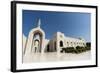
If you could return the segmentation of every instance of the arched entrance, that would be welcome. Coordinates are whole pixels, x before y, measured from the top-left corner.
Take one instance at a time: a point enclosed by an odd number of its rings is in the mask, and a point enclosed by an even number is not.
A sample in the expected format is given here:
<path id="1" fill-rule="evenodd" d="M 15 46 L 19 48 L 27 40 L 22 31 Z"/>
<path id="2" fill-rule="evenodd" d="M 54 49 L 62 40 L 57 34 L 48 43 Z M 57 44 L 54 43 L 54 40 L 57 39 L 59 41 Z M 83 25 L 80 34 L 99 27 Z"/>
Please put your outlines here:
<path id="1" fill-rule="evenodd" d="M 42 36 L 41 32 L 37 31 L 36 31 L 33 36 L 32 49 L 34 53 L 41 53 L 42 45 Z"/>
<path id="2" fill-rule="evenodd" d="M 60 41 L 60 47 L 63 47 L 63 41 Z"/>

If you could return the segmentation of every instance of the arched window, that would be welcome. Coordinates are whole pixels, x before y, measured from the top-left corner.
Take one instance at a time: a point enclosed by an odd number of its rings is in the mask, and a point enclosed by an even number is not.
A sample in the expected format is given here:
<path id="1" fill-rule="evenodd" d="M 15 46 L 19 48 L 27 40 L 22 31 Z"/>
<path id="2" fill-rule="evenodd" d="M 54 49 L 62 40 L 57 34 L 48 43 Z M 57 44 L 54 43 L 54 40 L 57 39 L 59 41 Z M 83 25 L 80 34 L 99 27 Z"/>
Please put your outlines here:
<path id="1" fill-rule="evenodd" d="M 63 47 L 63 43 L 64 42 L 60 41 L 60 47 Z"/>

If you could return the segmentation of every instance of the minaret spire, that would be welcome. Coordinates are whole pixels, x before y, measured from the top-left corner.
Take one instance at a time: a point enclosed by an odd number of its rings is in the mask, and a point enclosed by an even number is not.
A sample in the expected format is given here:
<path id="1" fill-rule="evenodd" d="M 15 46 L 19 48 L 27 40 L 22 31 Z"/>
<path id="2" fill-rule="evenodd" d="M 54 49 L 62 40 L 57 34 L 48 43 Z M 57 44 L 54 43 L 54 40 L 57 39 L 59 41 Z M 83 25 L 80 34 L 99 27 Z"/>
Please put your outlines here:
<path id="1" fill-rule="evenodd" d="M 37 27 L 41 28 L 40 27 L 41 23 L 40 17 L 38 20 Z"/>

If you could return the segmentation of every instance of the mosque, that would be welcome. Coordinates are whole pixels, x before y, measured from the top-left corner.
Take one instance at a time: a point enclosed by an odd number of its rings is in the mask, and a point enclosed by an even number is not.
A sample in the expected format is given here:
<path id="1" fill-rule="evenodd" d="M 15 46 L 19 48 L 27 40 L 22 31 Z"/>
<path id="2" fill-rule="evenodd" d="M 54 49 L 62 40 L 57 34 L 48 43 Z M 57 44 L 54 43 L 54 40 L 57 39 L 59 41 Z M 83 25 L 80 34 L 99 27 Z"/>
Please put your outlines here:
<path id="1" fill-rule="evenodd" d="M 46 36 L 44 31 L 42 30 L 40 26 L 41 22 L 41 21 L 39 18 L 37 25 L 39 25 L 35 28 L 31 29 L 29 33 L 28 38 L 25 39 L 27 40 L 23 42 L 25 43 L 23 46 L 23 50 L 24 54 L 29 53 L 42 53 L 51 52 L 55 52 L 60 53 L 62 49 L 62 48 L 71 47 L 82 46 L 82 47 L 86 46 L 86 43 L 84 39 L 82 38 L 74 38 L 65 36 L 64 33 L 60 32 L 56 32 L 53 36 L 51 40 L 50 38 L 49 40 L 44 37 Z"/>

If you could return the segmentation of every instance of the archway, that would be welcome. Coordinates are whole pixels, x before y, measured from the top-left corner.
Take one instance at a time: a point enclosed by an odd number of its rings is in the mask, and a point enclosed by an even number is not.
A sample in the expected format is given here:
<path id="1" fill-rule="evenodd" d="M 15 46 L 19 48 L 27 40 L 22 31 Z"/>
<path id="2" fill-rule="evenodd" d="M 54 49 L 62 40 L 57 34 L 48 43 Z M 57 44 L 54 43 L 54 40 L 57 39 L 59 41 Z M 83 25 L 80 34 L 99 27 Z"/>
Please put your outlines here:
<path id="1" fill-rule="evenodd" d="M 60 41 L 60 47 L 63 47 L 63 41 Z"/>
<path id="2" fill-rule="evenodd" d="M 39 39 L 40 47 L 39 53 L 44 53 L 45 48 L 44 50 L 45 47 L 44 44 L 46 43 L 43 43 L 45 38 L 45 34 L 43 30 L 42 29 L 37 27 L 37 28 L 32 29 L 29 33 L 26 46 L 25 49 L 26 47 L 25 53 L 30 53 L 30 52 L 34 53 L 35 51 L 34 41 L 37 39 L 38 41 Z M 34 38 L 37 37 L 39 38 Z"/>
<path id="3" fill-rule="evenodd" d="M 42 45 L 42 39 L 43 37 L 41 32 L 39 31 L 35 31 L 33 37 L 32 48 L 33 52 L 37 53 L 41 53 Z"/>

